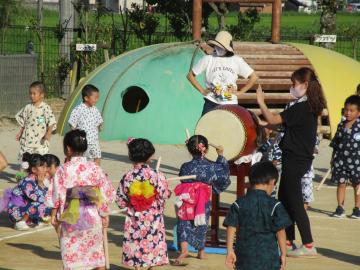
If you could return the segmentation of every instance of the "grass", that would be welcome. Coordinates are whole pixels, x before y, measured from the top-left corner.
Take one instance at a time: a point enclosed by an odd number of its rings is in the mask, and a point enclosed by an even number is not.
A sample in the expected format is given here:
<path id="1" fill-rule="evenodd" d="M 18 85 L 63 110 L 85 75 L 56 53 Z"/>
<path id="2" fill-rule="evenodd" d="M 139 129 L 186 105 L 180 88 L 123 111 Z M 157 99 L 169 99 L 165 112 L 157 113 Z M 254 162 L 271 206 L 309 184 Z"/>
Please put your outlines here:
<path id="1" fill-rule="evenodd" d="M 48 90 L 50 90 L 50 96 L 57 96 L 58 92 L 57 79 L 57 62 L 59 59 L 59 44 L 54 32 L 51 28 L 55 27 L 58 23 L 59 15 L 58 11 L 48 10 L 44 10 L 43 25 L 50 28 L 44 30 L 45 36 L 45 81 L 49 81 L 48 86 Z M 309 43 L 309 36 L 319 32 L 319 28 L 320 14 L 306 14 L 294 12 L 284 12 L 281 19 L 282 35 L 282 41 L 287 42 Z M 20 14 L 12 20 L 12 25 L 22 25 L 21 27 L 9 28 L 6 33 L 6 38 L 3 51 L 7 54 L 14 54 L 25 53 L 26 43 L 31 40 L 34 44 L 34 51 L 38 53 L 40 50 L 39 41 L 35 31 L 27 28 L 30 24 L 30 18 L 35 17 L 37 13 L 35 9 L 20 10 Z M 254 34 L 252 40 L 258 40 L 265 41 L 271 34 L 271 14 L 261 14 L 261 20 L 255 27 L 255 33 L 261 30 L 261 34 Z M 347 24 L 356 23 L 360 24 L 360 14 L 339 13 L 337 16 L 337 26 L 340 28 Z M 336 44 L 335 50 L 341 53 L 353 57 L 351 40 L 339 36 Z M 130 38 L 127 50 L 129 50 L 144 46 L 144 44 L 133 33 Z M 102 50 L 99 50 L 91 56 L 95 64 L 101 64 L 104 60 Z M 237 24 L 237 13 L 229 13 L 226 19 L 226 25 Z M 209 20 L 210 27 L 209 31 L 215 33 L 217 29 L 217 17 L 211 16 Z M 155 37 L 156 42 L 170 42 L 177 41 L 175 38 L 169 35 L 163 41 L 164 36 L 161 34 Z M 105 16 L 101 18 L 101 24 L 105 27 L 110 26 L 112 22 L 110 16 Z M 159 33 L 165 30 L 165 20 L 164 16 L 160 16 L 160 22 Z M 115 21 L 118 28 L 122 28 L 121 19 L 120 15 L 115 15 Z M 104 34 L 100 39 L 110 44 L 110 34 Z M 92 12 L 89 17 L 90 22 L 95 22 L 95 16 Z M 117 54 L 121 53 L 119 40 L 117 40 Z M 360 45 L 357 52 L 359 60 L 360 58 Z M 38 66 L 41 60 L 38 59 Z M 40 73 L 38 67 L 38 75 Z M 287 36 L 283 35 L 289 33 Z"/>
<path id="2" fill-rule="evenodd" d="M 314 14 L 309 14 L 294 12 L 283 12 L 281 20 L 281 27 L 285 29 L 288 28 L 295 28 L 303 30 L 309 30 L 318 32 L 320 21 L 320 13 Z M 341 12 L 337 14 L 337 25 L 340 27 L 352 23 L 356 23 L 360 24 L 360 13 L 351 13 Z M 27 9 L 25 10 L 21 10 L 19 16 L 13 19 L 12 24 L 19 25 L 29 25 L 29 17 L 36 17 L 36 9 Z M 44 10 L 43 21 L 43 26 L 54 27 L 59 23 L 59 12 L 52 10 Z M 271 27 L 271 14 L 260 14 L 261 20 L 256 26 L 257 29 L 262 28 Z M 226 25 L 233 25 L 237 23 L 237 12 L 231 12 L 226 17 Z M 217 27 L 217 19 L 215 15 L 213 15 L 209 18 L 210 30 L 216 31 Z M 112 24 L 110 16 L 105 16 L 101 18 L 103 24 L 108 25 Z M 164 29 L 166 24 L 164 16 L 158 15 L 160 19 L 160 27 L 158 28 Z M 121 18 L 119 14 L 115 14 L 115 19 L 116 25 L 121 25 Z M 90 12 L 89 21 L 91 22 L 95 21 L 95 16 L 93 12 Z"/>

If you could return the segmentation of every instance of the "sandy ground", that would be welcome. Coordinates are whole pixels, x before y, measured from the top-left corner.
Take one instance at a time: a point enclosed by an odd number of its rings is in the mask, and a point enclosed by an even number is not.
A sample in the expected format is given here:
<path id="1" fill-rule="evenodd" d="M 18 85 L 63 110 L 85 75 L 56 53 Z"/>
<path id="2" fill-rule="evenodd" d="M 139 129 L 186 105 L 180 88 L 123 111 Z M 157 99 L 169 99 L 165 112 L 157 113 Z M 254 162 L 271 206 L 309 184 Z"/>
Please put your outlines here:
<path id="1" fill-rule="evenodd" d="M 328 181 L 321 190 L 315 193 L 316 201 L 312 204 L 312 208 L 309 212 L 314 238 L 319 254 L 317 259 L 288 259 L 287 269 L 292 270 L 326 270 L 339 269 L 343 270 L 360 269 L 360 221 L 347 218 L 341 219 L 335 219 L 328 216 L 336 208 L 335 189 Z M 51 226 L 26 232 L 20 232 L 13 229 L 4 212 L 0 217 L 0 270 L 17 269 L 62 269 L 59 247 L 57 237 Z M 14 175 L 17 169 L 16 161 L 18 150 L 18 144 L 14 139 L 18 128 L 7 121 L 1 121 L 0 126 L 0 150 L 7 156 L 10 166 L 0 174 L 0 195 L 5 188 L 14 186 Z M 115 187 L 117 187 L 119 179 L 131 166 L 127 157 L 126 145 L 122 141 L 101 142 L 103 154 L 102 166 L 109 175 Z M 120 213 L 114 204 L 109 231 L 109 242 L 111 269 L 128 269 L 121 265 L 122 230 L 124 222 L 124 215 Z M 162 171 L 169 176 L 176 175 L 181 164 L 190 158 L 184 147 L 180 145 L 156 145 L 156 157 L 162 156 Z M 225 269 L 224 262 L 226 256 L 209 254 L 206 260 L 199 260 L 194 257 L 187 259 L 188 265 L 185 269 Z M 328 141 L 324 140 L 321 144 L 320 155 L 315 159 L 316 177 L 316 187 L 328 168 L 331 151 L 328 146 Z M 176 222 L 172 197 L 167 204 L 165 215 L 168 242 L 172 241 L 172 230 L 175 222 Z M 56 134 L 51 141 L 51 152 L 57 155 L 63 160 L 62 147 L 62 138 Z M 221 201 L 226 204 L 232 203 L 235 199 L 235 179 L 232 179 L 232 183 L 228 191 L 222 194 Z M 349 215 L 354 204 L 352 187 L 347 189 L 346 211 Z M 175 266 L 166 266 L 161 269 L 175 269 Z M 173 182 L 169 184 L 173 189 L 177 183 Z M 170 252 L 170 258 L 176 256 L 175 252 Z M 223 227 L 220 231 L 223 235 L 225 231 Z"/>

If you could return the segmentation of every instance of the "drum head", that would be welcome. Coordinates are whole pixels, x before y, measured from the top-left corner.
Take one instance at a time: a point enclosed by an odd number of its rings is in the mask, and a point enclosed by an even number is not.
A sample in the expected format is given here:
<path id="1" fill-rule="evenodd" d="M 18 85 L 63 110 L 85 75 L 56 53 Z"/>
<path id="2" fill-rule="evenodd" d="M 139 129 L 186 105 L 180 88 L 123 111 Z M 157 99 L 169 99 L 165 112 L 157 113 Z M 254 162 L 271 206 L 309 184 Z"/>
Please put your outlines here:
<path id="1" fill-rule="evenodd" d="M 228 160 L 232 160 L 238 157 L 245 145 L 246 141 L 246 133 L 245 128 L 243 124 L 239 118 L 233 113 L 229 111 L 218 109 L 219 110 L 214 110 L 207 113 L 199 120 L 195 129 L 195 135 L 202 135 L 207 138 L 209 143 L 216 145 L 222 145 L 224 148 L 224 157 Z M 218 155 L 213 147 L 209 146 L 209 150 L 206 158 L 212 161 L 216 160 Z"/>

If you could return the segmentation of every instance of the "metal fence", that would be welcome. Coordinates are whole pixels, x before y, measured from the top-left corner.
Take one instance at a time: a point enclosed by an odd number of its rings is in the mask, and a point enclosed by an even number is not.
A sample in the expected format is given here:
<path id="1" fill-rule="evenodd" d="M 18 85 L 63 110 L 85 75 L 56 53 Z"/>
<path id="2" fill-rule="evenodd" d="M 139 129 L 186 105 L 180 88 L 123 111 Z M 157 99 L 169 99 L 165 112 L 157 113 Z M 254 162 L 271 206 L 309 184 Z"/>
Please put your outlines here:
<path id="1" fill-rule="evenodd" d="M 58 28 L 54 28 L 46 27 L 42 28 L 43 38 L 43 55 L 41 54 L 40 41 L 37 29 L 24 26 L 11 26 L 4 31 L 0 32 L 1 37 L 0 42 L 0 54 L 5 55 L 31 53 L 37 54 L 37 72 L 39 80 L 43 80 L 46 86 L 48 95 L 52 97 L 57 97 L 62 96 L 61 74 L 62 70 L 60 53 L 61 49 L 59 39 Z M 111 55 L 118 55 L 127 51 L 151 44 L 169 42 L 176 42 L 180 41 L 171 33 L 156 33 L 145 41 L 139 38 L 135 33 L 130 31 L 126 32 L 128 36 L 128 40 L 124 41 L 124 31 L 120 30 L 114 32 L 110 29 L 99 33 L 91 33 L 88 39 L 90 44 L 101 40 L 101 44 L 105 44 Z M 334 50 L 350 57 L 360 60 L 360 46 L 354 46 L 352 38 L 338 35 Z M 300 43 L 313 44 L 313 34 L 309 32 L 305 32 L 291 30 L 287 31 L 282 31 L 281 42 L 296 42 Z M 89 72 L 98 65 L 105 62 L 104 51 L 100 48 L 97 52 L 93 53 L 86 59 L 88 63 L 84 64 L 81 70 L 82 76 Z M 270 31 L 266 30 L 253 31 L 244 41 L 266 41 L 270 40 Z M 75 42 L 79 37 L 79 29 L 67 29 L 73 34 Z M 192 39 L 190 34 L 181 41 L 187 41 Z M 41 62 L 41 57 L 43 57 L 43 69 Z M 76 55 L 72 53 L 72 61 Z M 68 84 L 64 87 L 70 87 Z"/>

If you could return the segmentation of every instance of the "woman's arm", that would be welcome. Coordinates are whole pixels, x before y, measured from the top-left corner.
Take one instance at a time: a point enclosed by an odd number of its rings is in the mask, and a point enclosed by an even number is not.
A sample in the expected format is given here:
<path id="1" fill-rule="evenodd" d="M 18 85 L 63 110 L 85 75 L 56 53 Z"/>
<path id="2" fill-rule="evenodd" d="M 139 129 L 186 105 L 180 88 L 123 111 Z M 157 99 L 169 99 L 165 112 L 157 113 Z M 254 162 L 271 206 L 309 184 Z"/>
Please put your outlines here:
<path id="1" fill-rule="evenodd" d="M 241 95 L 245 93 L 255 84 L 258 79 L 258 77 L 254 71 L 249 77 L 249 79 L 246 85 L 240 89 L 240 90 L 235 93 L 235 94 L 239 100 L 240 98 L 241 100 Z"/>
<path id="2" fill-rule="evenodd" d="M 203 88 L 196 78 L 196 77 L 192 71 L 189 71 L 188 76 L 187 74 L 187 78 L 190 82 L 201 94 L 205 96 L 206 95 L 210 92 L 209 91 Z"/>
<path id="3" fill-rule="evenodd" d="M 277 125 L 283 123 L 283 121 L 280 115 L 281 114 L 274 114 L 270 111 L 265 103 L 264 91 L 263 93 L 260 83 L 257 89 L 257 101 L 261 110 L 261 111 L 267 122 L 271 125 Z"/>

